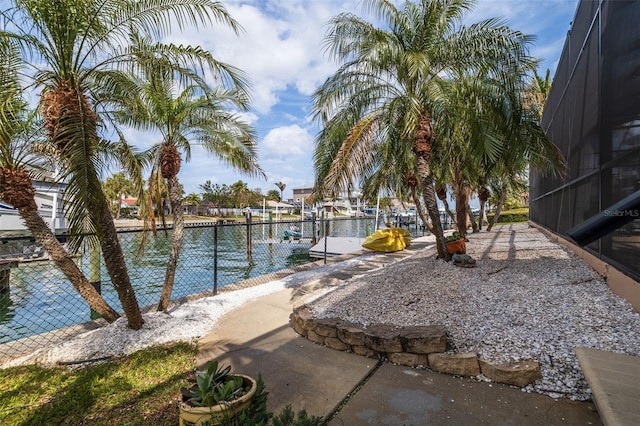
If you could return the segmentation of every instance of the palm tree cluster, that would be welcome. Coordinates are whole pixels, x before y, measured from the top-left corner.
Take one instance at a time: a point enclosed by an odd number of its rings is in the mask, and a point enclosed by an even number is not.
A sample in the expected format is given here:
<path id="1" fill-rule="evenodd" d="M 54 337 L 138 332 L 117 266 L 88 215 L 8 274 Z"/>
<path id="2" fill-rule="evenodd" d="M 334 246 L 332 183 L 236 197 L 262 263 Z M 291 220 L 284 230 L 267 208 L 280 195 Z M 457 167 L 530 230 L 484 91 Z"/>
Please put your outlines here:
<path id="1" fill-rule="evenodd" d="M 16 206 L 31 232 L 92 308 L 110 322 L 120 315 L 98 295 L 38 214 L 32 181 L 44 171 L 65 182 L 71 253 L 85 244 L 100 251 L 130 328 L 141 329 L 143 320 L 116 231 L 111 208 L 114 198 L 129 190 L 141 200 L 140 210 L 153 218 L 154 207 L 168 197 L 174 217 L 170 252 L 158 309 L 167 310 L 183 239 L 182 190 L 178 176 L 195 145 L 249 176 L 265 176 L 257 161 L 256 132 L 238 115 L 249 108 L 249 78 L 239 69 L 219 61 L 201 47 L 160 42 L 172 29 L 222 24 L 239 34 L 243 29 L 218 0 L 8 0 L 0 14 L 0 200 Z M 531 78 L 538 62 L 527 53 L 532 39 L 492 18 L 469 26 L 460 24 L 465 12 L 474 5 L 470 0 L 407 0 L 399 7 L 389 0 L 363 0 L 364 10 L 375 14 L 376 24 L 348 12 L 331 19 L 326 39 L 326 51 L 340 63 L 339 69 L 318 88 L 313 99 L 314 116 L 322 123 L 314 154 L 317 197 L 329 197 L 360 184 L 366 198 L 373 199 L 383 190 L 414 201 L 437 238 L 439 256 L 447 257 L 437 201 L 451 187 L 456 199 L 456 218 L 460 231 L 466 230 L 469 194 L 476 191 L 482 201 L 488 199 L 490 186 L 504 193 L 525 174 L 529 164 L 555 173 L 562 169 L 562 159 L 539 128 L 540 93 L 549 89 L 549 79 Z M 141 152 L 127 141 L 123 125 L 159 135 L 156 146 Z M 99 178 L 114 167 L 133 182 L 133 188 L 124 188 L 121 183 L 106 191 Z M 251 193 L 241 180 L 230 187 L 238 203 L 249 204 Z M 38 105 L 31 111 L 25 94 L 37 95 Z M 277 182 L 280 200 L 287 185 Z M 208 182 L 212 198 L 217 190 Z M 419 207 L 423 201 L 427 215 Z"/>
<path id="2" fill-rule="evenodd" d="M 11 0 L 10 6 L 0 11 L 0 45 L 4 61 L 0 70 L 2 101 L 0 105 L 0 199 L 17 207 L 29 229 L 91 306 L 110 322 L 119 316 L 96 292 L 88 292 L 86 280 L 57 241 L 37 213 L 32 182 L 40 163 L 47 161 L 53 164 L 58 178 L 65 181 L 71 250 L 77 250 L 84 243 L 100 247 L 106 267 L 130 328 L 141 329 L 143 320 L 131 282 L 110 209 L 111 203 L 101 185 L 100 177 L 114 164 L 131 177 L 140 196 L 152 192 L 165 182 L 175 215 L 172 247 L 159 308 L 165 311 L 169 300 L 182 239 L 181 194 L 177 177 L 182 161 L 189 161 L 191 144 L 196 143 L 238 169 L 252 175 L 259 174 L 254 131 L 233 112 L 248 109 L 248 82 L 243 73 L 234 67 L 218 61 L 200 47 L 168 44 L 157 41 L 168 35 L 172 28 L 197 27 L 219 22 L 239 33 L 242 29 L 217 0 Z M 156 146 L 146 152 L 137 152 L 125 139 L 122 125 L 157 130 L 161 136 Z M 28 90 L 40 97 L 36 111 L 30 113 L 22 95 Z M 150 187 L 145 191 L 143 172 L 151 169 Z"/>
<path id="3" fill-rule="evenodd" d="M 387 0 L 363 0 L 364 12 L 372 12 L 376 19 L 373 23 L 351 13 L 340 14 L 331 21 L 326 37 L 326 52 L 338 61 L 340 67 L 314 94 L 314 114 L 323 127 L 317 137 L 314 155 L 317 197 L 330 197 L 359 183 L 366 196 L 371 197 L 383 190 L 404 199 L 412 197 L 419 207 L 418 187 L 425 206 L 432 230 L 436 237 L 439 256 L 448 259 L 437 202 L 438 196 L 446 201 L 446 188 L 453 188 L 456 201 L 456 221 L 460 232 L 466 232 L 470 196 L 475 190 L 484 201 L 489 197 L 487 186 L 494 184 L 504 190 L 531 165 L 552 172 L 561 172 L 563 159 L 538 125 L 538 115 L 527 100 L 533 84 L 532 76 L 539 61 L 527 54 L 533 38 L 508 27 L 498 19 L 489 19 L 470 25 L 462 25 L 463 16 L 475 3 L 470 0 L 407 0 L 399 7 Z"/>

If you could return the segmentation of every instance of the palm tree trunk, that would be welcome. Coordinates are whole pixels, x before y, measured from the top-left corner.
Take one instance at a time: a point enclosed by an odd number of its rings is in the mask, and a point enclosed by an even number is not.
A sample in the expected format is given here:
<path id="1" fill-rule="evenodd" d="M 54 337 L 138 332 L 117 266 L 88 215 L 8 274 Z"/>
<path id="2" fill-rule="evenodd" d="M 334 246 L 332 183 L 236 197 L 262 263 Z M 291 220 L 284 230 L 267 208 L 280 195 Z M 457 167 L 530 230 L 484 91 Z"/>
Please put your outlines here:
<path id="1" fill-rule="evenodd" d="M 453 223 L 457 223 L 456 218 L 456 216 L 452 211 L 448 203 L 448 201 L 446 198 L 443 200 L 441 200 L 444 206 L 445 210 L 447 214 L 451 219 Z"/>
<path id="2" fill-rule="evenodd" d="M 458 231 L 463 237 L 466 236 L 467 224 L 467 220 L 468 216 L 466 206 L 467 206 L 466 197 L 467 196 L 464 185 L 464 180 L 462 173 L 457 166 L 454 172 L 454 188 L 456 203 L 456 222 Z"/>
<path id="3" fill-rule="evenodd" d="M 119 197 L 117 201 L 116 212 L 116 219 L 119 220 L 121 215 L 121 209 L 122 199 L 120 198 Z"/>
<path id="4" fill-rule="evenodd" d="M 506 181 L 504 178 L 501 185 L 501 193 L 500 197 L 495 213 L 490 222 L 487 228 L 487 231 L 491 231 L 491 230 L 497 221 L 506 200 L 507 190 L 507 186 Z"/>
<path id="5" fill-rule="evenodd" d="M 478 221 L 478 230 L 480 231 L 484 225 L 488 225 L 488 223 L 485 203 L 481 202 L 480 205 L 480 211 Z"/>
<path id="6" fill-rule="evenodd" d="M 479 231 L 482 230 L 483 224 L 487 223 L 486 216 L 486 208 L 485 206 L 486 202 L 481 199 L 480 202 L 480 209 L 477 226 Z"/>
<path id="7" fill-rule="evenodd" d="M 429 171 L 425 172 L 424 159 L 418 158 L 417 163 L 418 172 L 421 178 L 423 197 L 433 228 L 432 232 L 436 238 L 436 245 L 439 258 L 450 260 L 450 256 L 446 249 L 446 245 L 436 198 L 433 178 Z M 428 164 L 426 168 L 428 169 Z"/>
<path id="8" fill-rule="evenodd" d="M 104 258 L 105 264 L 113 286 L 117 293 L 127 319 L 128 327 L 135 330 L 141 329 L 144 322 L 128 272 L 122 249 L 120 245 L 114 222 L 107 199 L 103 195 L 99 212 L 97 212 L 102 234 L 99 239 Z"/>
<path id="9" fill-rule="evenodd" d="M 451 211 L 447 198 L 447 193 L 446 188 L 442 187 L 438 190 L 436 190 L 436 194 L 437 194 L 439 200 L 443 203 L 445 210 L 446 214 L 451 218 L 452 222 L 452 223 L 456 223 L 456 218 L 452 211 Z"/>
<path id="10" fill-rule="evenodd" d="M 173 229 L 171 241 L 171 250 L 166 269 L 165 278 L 159 303 L 157 307 L 158 311 L 166 311 L 170 301 L 175 278 L 175 274 L 181 249 L 184 231 L 184 222 L 182 208 L 181 193 L 177 176 L 167 177 L 167 183 L 173 216 Z"/>
<path id="11" fill-rule="evenodd" d="M 413 150 L 416 156 L 417 169 L 426 208 L 433 226 L 433 233 L 436 239 L 438 257 L 450 260 L 450 256 L 447 251 L 441 222 L 438 208 L 434 182 L 430 167 L 431 151 L 432 129 L 428 113 L 424 111 L 420 119 L 419 126 L 414 143 Z"/>
<path id="12" fill-rule="evenodd" d="M 473 232 L 475 233 L 479 231 L 476 223 L 474 219 L 472 210 L 470 204 L 470 199 L 472 191 L 468 182 L 465 182 L 464 189 L 465 187 L 465 206 L 468 216 L 467 226 L 471 225 Z"/>
<path id="13" fill-rule="evenodd" d="M 484 182 L 482 180 L 480 184 L 480 189 L 478 194 L 480 203 L 480 209 L 478 221 L 478 230 L 480 231 L 483 225 L 488 224 L 486 213 L 486 202 L 490 195 L 488 189 L 484 186 Z"/>
<path id="14" fill-rule="evenodd" d="M 424 225 L 428 228 L 431 233 L 433 233 L 433 226 L 430 222 L 425 215 L 424 211 L 422 208 L 420 200 L 417 194 L 417 192 L 415 186 L 411 186 L 411 190 L 412 196 L 413 201 L 416 206 L 416 211 L 417 211 L 420 218 Z"/>
<path id="15" fill-rule="evenodd" d="M 120 316 L 103 298 L 89 282 L 73 260 L 69 253 L 65 250 L 39 214 L 34 203 L 35 208 L 23 207 L 19 209 L 19 213 L 24 220 L 31 233 L 47 252 L 54 263 L 65 275 L 84 300 L 88 303 L 89 307 L 103 317 L 107 322 L 111 323 L 117 320 Z"/>
<path id="16" fill-rule="evenodd" d="M 148 195 L 147 200 L 147 205 L 148 211 L 147 218 L 149 219 L 152 232 L 154 236 L 157 234 L 157 230 L 155 217 L 155 213 L 152 199 L 152 195 Z M 158 210 L 159 212 L 159 208 L 158 206 Z"/>
<path id="17" fill-rule="evenodd" d="M 470 207 L 470 205 L 467 198 L 467 204 L 468 220 L 468 224 L 471 224 L 473 232 L 474 233 L 480 232 L 479 231 L 478 226 L 473 215 L 473 213 Z"/>

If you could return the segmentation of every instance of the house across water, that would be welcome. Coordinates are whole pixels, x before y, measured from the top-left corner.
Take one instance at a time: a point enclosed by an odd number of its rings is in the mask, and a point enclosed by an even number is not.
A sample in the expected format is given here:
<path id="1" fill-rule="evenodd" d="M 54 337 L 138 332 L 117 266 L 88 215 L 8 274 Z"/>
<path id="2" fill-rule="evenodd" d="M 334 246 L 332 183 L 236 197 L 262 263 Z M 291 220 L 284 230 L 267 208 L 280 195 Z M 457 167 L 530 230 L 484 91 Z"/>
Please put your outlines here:
<path id="1" fill-rule="evenodd" d="M 65 183 L 46 181 L 34 181 L 33 183 L 36 191 L 35 198 L 39 214 L 55 233 L 61 233 L 67 231 L 67 221 L 64 215 L 64 209 L 63 196 L 66 185 Z M 0 203 L 0 233 L 3 235 L 21 235 L 28 234 L 29 232 L 17 209 L 8 204 Z"/>

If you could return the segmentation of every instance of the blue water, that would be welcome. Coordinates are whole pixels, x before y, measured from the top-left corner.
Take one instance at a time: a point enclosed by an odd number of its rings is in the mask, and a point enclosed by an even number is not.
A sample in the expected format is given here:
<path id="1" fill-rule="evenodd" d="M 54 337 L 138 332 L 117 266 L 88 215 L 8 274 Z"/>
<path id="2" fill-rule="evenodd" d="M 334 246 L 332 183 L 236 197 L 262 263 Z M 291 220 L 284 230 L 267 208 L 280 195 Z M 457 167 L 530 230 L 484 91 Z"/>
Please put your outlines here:
<path id="1" fill-rule="evenodd" d="M 88 306 L 59 270 L 47 261 L 24 262 L 11 271 L 10 295 L 0 293 L 0 344 L 87 321 L 91 318 Z M 302 241 L 280 241 L 285 231 L 292 223 L 255 224 L 251 227 L 252 243 L 252 254 L 247 254 L 247 225 L 218 226 L 217 261 L 217 284 L 218 288 L 272 272 L 309 262 L 308 250 L 311 246 L 312 226 L 310 222 L 296 224 L 301 227 L 304 237 Z M 169 254 L 171 233 L 159 232 L 155 238 L 149 234 L 142 257 L 138 255 L 142 234 L 138 232 L 120 233 L 120 241 L 127 261 L 129 273 L 140 307 L 155 306 L 158 302 L 164 279 L 166 264 Z M 209 227 L 186 228 L 172 295 L 173 299 L 200 292 L 213 292 L 215 282 L 214 271 L 214 227 Z M 328 228 L 329 235 L 338 236 L 364 237 L 374 229 L 373 219 L 358 220 L 337 220 L 330 223 Z M 117 295 L 110 284 L 106 269 L 102 266 L 102 280 L 101 291 L 106 301 L 117 310 L 122 310 Z M 88 254 L 84 253 L 78 261 L 85 274 L 89 276 Z M 316 231 L 318 236 L 322 222 L 318 221 Z M 268 236 L 271 227 L 271 240 Z"/>

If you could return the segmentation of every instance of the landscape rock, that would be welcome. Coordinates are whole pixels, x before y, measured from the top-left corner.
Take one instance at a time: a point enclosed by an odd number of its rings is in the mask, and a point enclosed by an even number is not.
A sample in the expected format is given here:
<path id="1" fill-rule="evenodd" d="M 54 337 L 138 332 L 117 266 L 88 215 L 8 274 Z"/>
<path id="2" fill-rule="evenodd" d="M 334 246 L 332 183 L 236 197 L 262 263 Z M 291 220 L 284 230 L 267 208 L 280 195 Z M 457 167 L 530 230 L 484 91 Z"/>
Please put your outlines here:
<path id="1" fill-rule="evenodd" d="M 316 321 L 314 331 L 318 334 L 322 336 L 335 338 L 337 335 L 337 326 L 341 321 L 335 318 L 324 318 Z"/>
<path id="2" fill-rule="evenodd" d="M 343 324 L 338 325 L 337 333 L 337 337 L 343 342 L 350 345 L 357 345 L 364 346 L 365 342 L 365 334 L 362 328 L 358 327 L 354 325 L 348 324 L 343 323 Z"/>
<path id="3" fill-rule="evenodd" d="M 456 375 L 467 376 L 476 376 L 481 373 L 477 355 L 478 354 L 471 352 L 465 353 L 457 353 L 453 354 L 445 353 L 432 353 L 428 355 L 429 367 L 434 371 Z"/>
<path id="4" fill-rule="evenodd" d="M 309 330 L 308 329 L 306 338 L 315 343 L 316 343 L 324 345 L 325 341 L 325 337 L 318 334 L 314 331 L 313 330 Z"/>
<path id="5" fill-rule="evenodd" d="M 295 309 L 290 316 L 290 321 L 292 325 L 297 332 L 302 335 L 306 335 L 306 331 L 311 328 L 315 321 L 309 308 L 303 305 Z"/>
<path id="6" fill-rule="evenodd" d="M 540 366 L 538 362 L 532 360 L 515 363 L 496 363 L 489 361 L 480 360 L 479 363 L 482 374 L 488 378 L 497 382 L 523 387 L 528 385 L 541 378 Z"/>
<path id="7" fill-rule="evenodd" d="M 375 351 L 363 345 L 356 345 L 351 347 L 351 349 L 353 353 L 358 355 L 367 357 L 372 358 L 379 354 Z"/>
<path id="8" fill-rule="evenodd" d="M 403 365 L 412 367 L 425 366 L 425 368 L 428 364 L 428 359 L 426 354 L 418 354 L 402 352 L 397 353 L 391 353 L 387 354 L 389 361 L 395 364 Z"/>
<path id="9" fill-rule="evenodd" d="M 378 352 L 392 353 L 395 352 L 402 352 L 403 350 L 399 335 L 399 329 L 393 326 L 382 324 L 375 324 L 365 330 L 365 345 L 371 349 Z"/>
<path id="10" fill-rule="evenodd" d="M 324 341 L 325 346 L 326 346 L 332 349 L 342 351 L 346 351 L 351 350 L 351 345 L 349 345 L 343 342 L 339 339 L 335 337 L 326 337 Z"/>
<path id="11" fill-rule="evenodd" d="M 408 326 L 403 328 L 400 333 L 400 339 L 404 351 L 412 353 L 426 354 L 445 351 L 447 347 L 447 334 L 445 328 L 439 325 L 429 325 L 427 326 Z"/>

